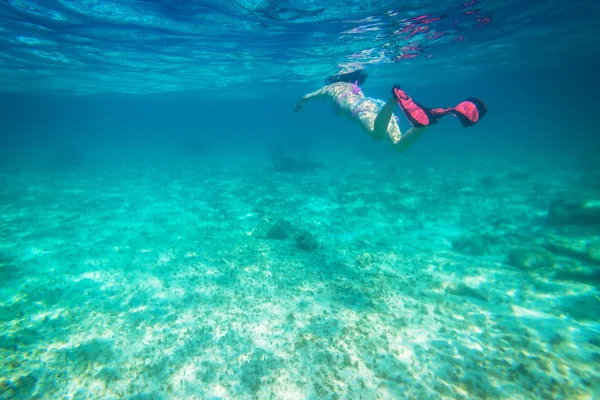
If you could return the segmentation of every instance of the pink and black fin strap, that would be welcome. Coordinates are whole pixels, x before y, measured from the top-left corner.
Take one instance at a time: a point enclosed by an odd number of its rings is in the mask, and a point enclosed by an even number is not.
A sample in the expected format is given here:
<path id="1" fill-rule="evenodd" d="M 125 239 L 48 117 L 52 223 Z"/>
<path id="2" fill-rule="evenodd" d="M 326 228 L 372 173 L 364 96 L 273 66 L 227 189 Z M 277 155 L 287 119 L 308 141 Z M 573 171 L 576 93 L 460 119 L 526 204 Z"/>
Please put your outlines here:
<path id="1" fill-rule="evenodd" d="M 394 85 L 392 92 L 399 106 L 413 127 L 422 127 L 432 125 L 438 122 L 440 118 L 447 114 L 451 114 L 457 117 L 461 123 L 463 127 L 471 126 L 478 122 L 488 111 L 486 105 L 480 100 L 476 98 L 469 98 L 454 107 L 444 108 L 431 108 L 425 107 L 417 103 L 411 98 L 397 85 Z"/>

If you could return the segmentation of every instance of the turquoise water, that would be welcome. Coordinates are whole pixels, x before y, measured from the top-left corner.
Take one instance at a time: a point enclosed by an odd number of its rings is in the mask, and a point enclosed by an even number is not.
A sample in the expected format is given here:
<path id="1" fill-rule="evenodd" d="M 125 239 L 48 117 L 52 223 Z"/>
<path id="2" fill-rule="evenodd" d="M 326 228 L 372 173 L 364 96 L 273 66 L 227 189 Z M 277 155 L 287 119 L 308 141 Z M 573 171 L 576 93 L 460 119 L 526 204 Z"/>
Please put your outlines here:
<path id="1" fill-rule="evenodd" d="M 597 124 L 600 54 L 596 2 L 444 1 L 25 1 L 7 0 L 0 5 L 0 399 L 594 399 L 600 397 L 600 146 Z M 464 130 L 452 116 L 444 118 L 405 153 L 396 153 L 386 141 L 377 142 L 325 103 L 310 103 L 297 115 L 291 109 L 303 94 L 318 89 L 328 75 L 365 67 L 370 74 L 362 88 L 366 95 L 387 100 L 395 82 L 421 103 L 435 107 L 452 105 L 472 95 L 484 100 L 490 111 L 477 125 Z M 402 131 L 410 126 L 397 107 Z"/>

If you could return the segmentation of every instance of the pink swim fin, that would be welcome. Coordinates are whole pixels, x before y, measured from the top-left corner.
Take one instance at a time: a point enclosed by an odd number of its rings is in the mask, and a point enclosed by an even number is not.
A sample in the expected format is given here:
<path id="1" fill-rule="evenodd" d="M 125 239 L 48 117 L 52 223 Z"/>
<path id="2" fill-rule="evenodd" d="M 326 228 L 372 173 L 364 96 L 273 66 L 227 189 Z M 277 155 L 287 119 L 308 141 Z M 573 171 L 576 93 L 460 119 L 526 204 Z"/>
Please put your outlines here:
<path id="1" fill-rule="evenodd" d="M 417 103 L 411 98 L 397 85 L 392 88 L 392 92 L 399 106 L 413 127 L 419 127 L 429 126 L 438 122 L 440 118 L 447 114 L 451 114 L 458 118 L 463 127 L 472 126 L 481 120 L 488 110 L 485 104 L 480 100 L 476 98 L 469 98 L 454 107 L 442 108 L 431 108 L 425 107 Z"/>

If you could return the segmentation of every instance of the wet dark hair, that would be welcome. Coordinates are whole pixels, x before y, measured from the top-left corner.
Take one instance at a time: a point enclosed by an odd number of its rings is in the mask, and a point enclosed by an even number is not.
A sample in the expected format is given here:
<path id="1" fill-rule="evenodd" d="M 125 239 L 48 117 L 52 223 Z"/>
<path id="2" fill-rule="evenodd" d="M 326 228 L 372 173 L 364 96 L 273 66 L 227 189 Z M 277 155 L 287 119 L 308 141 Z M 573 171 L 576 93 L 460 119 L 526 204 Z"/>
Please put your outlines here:
<path id="1" fill-rule="evenodd" d="M 362 70 L 357 70 L 347 73 L 333 75 L 326 78 L 325 81 L 326 84 L 330 84 L 338 82 L 344 82 L 353 83 L 358 82 L 359 85 L 362 85 L 367 78 L 368 74 L 365 70 L 361 69 Z"/>

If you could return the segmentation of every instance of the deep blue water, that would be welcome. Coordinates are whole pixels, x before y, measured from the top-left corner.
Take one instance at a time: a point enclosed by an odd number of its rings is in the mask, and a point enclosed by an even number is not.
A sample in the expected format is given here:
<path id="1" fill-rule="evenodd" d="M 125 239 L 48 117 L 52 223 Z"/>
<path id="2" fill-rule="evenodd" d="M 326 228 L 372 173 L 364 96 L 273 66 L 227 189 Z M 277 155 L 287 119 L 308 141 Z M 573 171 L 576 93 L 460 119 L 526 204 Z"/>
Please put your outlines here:
<path id="1" fill-rule="evenodd" d="M 453 0 L 370 1 L 288 0 L 213 1 L 153 0 L 0 0 L 0 398 L 254 399 L 381 398 L 595 398 L 600 395 L 597 362 L 600 356 L 599 275 L 600 253 L 600 131 L 598 124 L 600 81 L 600 3 L 595 1 Z M 451 116 L 444 118 L 405 153 L 394 152 L 389 143 L 375 141 L 324 103 L 310 103 L 297 115 L 291 110 L 301 96 L 322 86 L 327 76 L 363 67 L 370 73 L 362 89 L 366 95 L 386 100 L 396 82 L 419 102 L 432 107 L 451 106 L 472 95 L 483 100 L 490 111 L 477 125 L 465 129 Z M 292 172 L 277 166 L 281 156 L 301 162 Z M 396 108 L 403 132 L 410 126 Z"/>
<path id="2" fill-rule="evenodd" d="M 140 146 L 177 141 L 180 136 L 206 137 L 211 141 L 227 141 L 227 149 L 248 141 L 260 145 L 265 137 L 289 134 L 306 135 L 319 129 L 318 142 L 354 140 L 361 132 L 331 116 L 329 107 L 313 105 L 300 119 L 289 111 L 300 96 L 321 86 L 325 76 L 341 71 L 365 67 L 371 73 L 363 89 L 367 95 L 387 99 L 392 84 L 399 83 L 417 100 L 430 106 L 447 106 L 472 95 L 482 98 L 491 110 L 485 121 L 472 132 L 448 133 L 451 142 L 476 134 L 473 146 L 507 145 L 510 151 L 526 145 L 584 147 L 595 146 L 595 112 L 597 107 L 599 38 L 595 15 L 599 7 L 591 1 L 564 2 L 480 1 L 405 2 L 225 1 L 184 2 L 160 1 L 79 2 L 61 1 L 4 1 L 0 3 L 1 33 L 0 51 L 1 126 L 3 146 L 24 144 L 28 148 L 60 140 L 85 149 L 131 143 Z M 459 131 L 456 124 L 444 122 L 447 131 Z M 443 139 L 422 146 L 445 146 Z"/>

